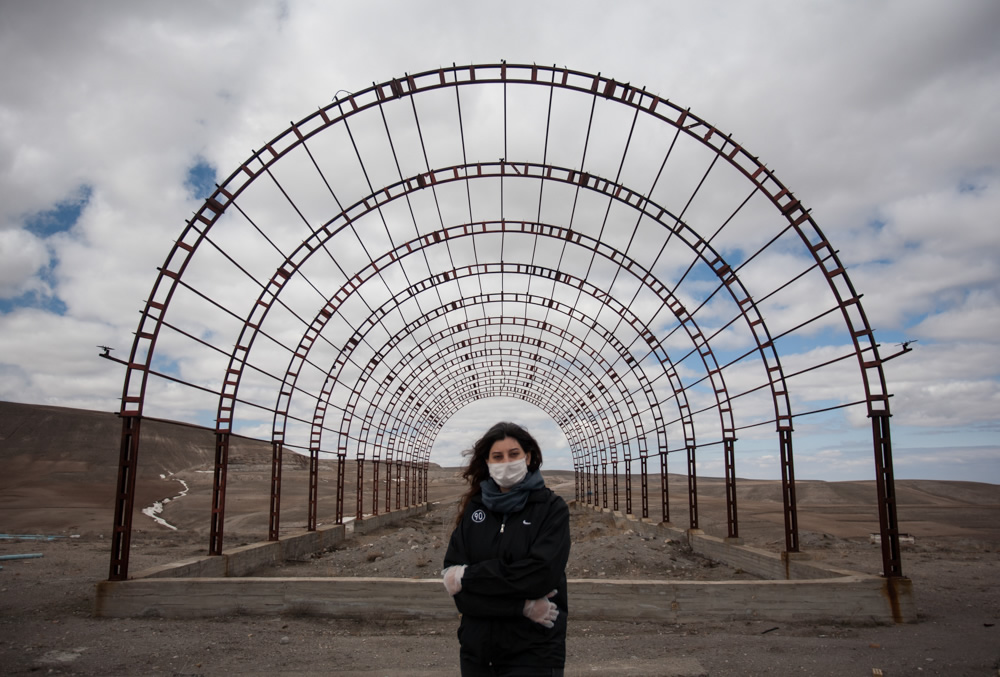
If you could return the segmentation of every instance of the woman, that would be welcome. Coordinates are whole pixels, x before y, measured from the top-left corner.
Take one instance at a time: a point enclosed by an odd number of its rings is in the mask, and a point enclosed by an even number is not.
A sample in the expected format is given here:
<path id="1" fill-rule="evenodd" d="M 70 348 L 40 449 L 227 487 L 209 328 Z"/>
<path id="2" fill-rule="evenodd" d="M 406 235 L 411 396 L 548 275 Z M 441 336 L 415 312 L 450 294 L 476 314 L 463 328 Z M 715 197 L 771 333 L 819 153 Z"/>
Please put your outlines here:
<path id="1" fill-rule="evenodd" d="M 538 444 L 524 428 L 512 423 L 496 423 L 473 447 L 469 464 L 463 475 L 470 485 L 463 498 L 444 562 L 443 582 L 462 616 L 459 630 L 461 673 L 464 677 L 560 676 L 564 675 L 567 601 L 565 570 L 570 550 L 569 511 L 565 501 L 546 487 L 539 471 L 543 458 Z"/>

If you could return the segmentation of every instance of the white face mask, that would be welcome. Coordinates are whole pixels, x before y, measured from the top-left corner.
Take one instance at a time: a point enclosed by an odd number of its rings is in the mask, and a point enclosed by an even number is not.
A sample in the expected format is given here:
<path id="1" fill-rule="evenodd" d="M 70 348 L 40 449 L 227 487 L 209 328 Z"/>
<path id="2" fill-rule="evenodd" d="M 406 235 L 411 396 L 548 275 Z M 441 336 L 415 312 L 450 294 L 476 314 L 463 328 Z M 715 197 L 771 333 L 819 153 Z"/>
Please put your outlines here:
<path id="1" fill-rule="evenodd" d="M 488 467 L 491 478 L 496 482 L 498 486 L 504 489 L 511 488 L 525 478 L 528 470 L 526 458 L 504 463 L 489 463 Z"/>

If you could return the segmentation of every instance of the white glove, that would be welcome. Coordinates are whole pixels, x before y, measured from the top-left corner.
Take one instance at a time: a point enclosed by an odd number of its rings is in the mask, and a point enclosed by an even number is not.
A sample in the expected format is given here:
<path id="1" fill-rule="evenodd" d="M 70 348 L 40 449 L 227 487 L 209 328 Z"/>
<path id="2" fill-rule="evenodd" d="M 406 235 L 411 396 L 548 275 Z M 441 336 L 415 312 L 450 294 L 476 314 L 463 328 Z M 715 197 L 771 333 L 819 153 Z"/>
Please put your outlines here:
<path id="1" fill-rule="evenodd" d="M 559 612 L 558 608 L 555 603 L 551 602 L 549 599 L 556 595 L 557 591 L 553 590 L 545 597 L 534 600 L 526 600 L 522 614 L 532 621 L 548 628 L 554 627 L 554 623 L 558 616 Z"/>
<path id="2" fill-rule="evenodd" d="M 468 565 L 454 565 L 446 568 L 442 572 L 444 585 L 448 593 L 453 596 L 460 592 L 462 588 L 461 580 Z"/>

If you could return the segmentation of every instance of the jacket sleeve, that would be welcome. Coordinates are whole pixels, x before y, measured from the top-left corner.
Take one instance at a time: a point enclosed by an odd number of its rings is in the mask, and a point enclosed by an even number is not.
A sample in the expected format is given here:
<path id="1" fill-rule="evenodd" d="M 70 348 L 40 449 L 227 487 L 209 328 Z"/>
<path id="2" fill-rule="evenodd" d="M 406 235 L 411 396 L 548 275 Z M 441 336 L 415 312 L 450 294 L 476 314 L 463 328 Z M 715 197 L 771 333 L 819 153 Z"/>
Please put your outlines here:
<path id="1" fill-rule="evenodd" d="M 489 618 L 505 618 L 522 616 L 525 599 L 510 598 L 506 599 L 499 599 L 495 596 L 490 596 L 471 593 L 464 588 L 466 580 L 463 575 L 463 589 L 453 597 L 456 607 L 461 614 L 471 616 Z M 465 546 L 463 529 L 460 524 L 452 533 L 443 563 L 445 568 L 456 565 L 468 564 L 468 557 Z"/>
<path id="2" fill-rule="evenodd" d="M 455 565 L 468 564 L 469 559 L 464 540 L 463 528 L 461 522 L 452 532 L 446 552 L 443 564 L 444 569 Z"/>
<path id="3" fill-rule="evenodd" d="M 462 580 L 462 590 L 455 596 L 460 612 L 466 598 L 471 605 L 477 598 L 485 598 L 495 604 L 497 597 L 506 597 L 518 602 L 517 615 L 522 613 L 524 600 L 537 599 L 560 587 L 563 581 L 570 550 L 569 509 L 565 502 L 557 496 L 548 505 L 548 510 L 539 531 L 526 555 L 519 559 L 507 562 L 497 559 L 485 560 L 468 566 Z"/>
<path id="4" fill-rule="evenodd" d="M 502 618 L 523 617 L 526 598 L 501 597 L 476 594 L 468 591 L 463 584 L 462 590 L 453 597 L 456 607 L 461 614 L 472 617 L 489 618 Z"/>

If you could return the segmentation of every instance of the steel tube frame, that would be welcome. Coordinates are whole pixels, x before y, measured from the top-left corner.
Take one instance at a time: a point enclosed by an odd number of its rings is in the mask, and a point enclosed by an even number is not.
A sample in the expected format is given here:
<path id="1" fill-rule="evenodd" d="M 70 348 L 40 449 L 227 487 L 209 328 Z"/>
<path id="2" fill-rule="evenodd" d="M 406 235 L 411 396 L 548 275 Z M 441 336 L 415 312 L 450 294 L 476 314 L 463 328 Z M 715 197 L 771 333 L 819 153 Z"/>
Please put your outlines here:
<path id="1" fill-rule="evenodd" d="M 191 260 L 224 212 L 237 210 L 267 240 L 267 236 L 237 204 L 237 198 L 259 178 L 267 175 L 308 228 L 309 236 L 273 272 L 245 317 L 219 391 L 209 553 L 221 554 L 229 445 L 240 384 L 269 311 L 312 254 L 322 249 L 347 280 L 311 322 L 298 318 L 306 329 L 291 356 L 273 411 L 270 539 L 278 538 L 282 458 L 286 428 L 300 375 L 317 340 L 324 340 L 323 327 L 347 299 L 357 295 L 373 315 L 354 329 L 356 342 L 343 346 L 326 376 L 335 382 L 359 345 L 383 357 L 357 366 L 364 374 L 342 407 L 334 445 L 337 461 L 337 521 L 342 521 L 345 463 L 351 445 L 358 445 L 357 514 L 362 513 L 365 449 L 371 448 L 373 511 L 379 510 L 379 468 L 385 464 L 387 510 L 392 466 L 396 463 L 396 505 L 400 506 L 400 474 L 414 502 L 426 494 L 430 446 L 451 414 L 473 399 L 503 394 L 541 403 L 570 439 L 578 498 L 619 508 L 618 467 L 625 461 L 625 509 L 632 512 L 631 464 L 637 453 L 641 466 L 643 516 L 647 515 L 647 436 L 655 435 L 661 475 L 663 520 L 669 521 L 666 424 L 660 410 L 663 402 L 652 385 L 626 386 L 617 368 L 605 369 L 618 398 L 611 400 L 599 371 L 579 369 L 578 356 L 591 352 L 580 347 L 563 357 L 578 370 L 558 369 L 554 360 L 498 362 L 484 353 L 461 359 L 463 329 L 443 335 L 408 358 L 397 348 L 399 361 L 382 363 L 393 348 L 369 344 L 364 336 L 390 312 L 403 313 L 402 304 L 375 310 L 361 293 L 366 280 L 376 276 L 388 287 L 384 271 L 395 266 L 407 281 L 420 318 L 403 321 L 410 328 L 462 309 L 469 327 L 468 304 L 444 303 L 439 285 L 452 283 L 460 269 L 411 284 L 401 259 L 420 251 L 429 269 L 428 249 L 458 237 L 483 238 L 491 233 L 562 239 L 562 248 L 579 247 L 615 265 L 614 281 L 624 269 L 657 295 L 694 347 L 713 391 L 720 424 L 726 480 L 728 536 L 738 537 L 735 473 L 736 438 L 731 399 L 710 342 L 687 309 L 670 288 L 615 247 L 568 227 L 504 220 L 504 190 L 514 182 L 535 181 L 540 200 L 547 182 L 606 197 L 609 210 L 616 203 L 659 225 L 693 253 L 691 267 L 700 262 L 719 279 L 753 340 L 770 390 L 780 453 L 787 552 L 798 551 L 791 412 L 786 379 L 772 335 L 737 272 L 706 240 L 682 219 L 719 160 L 741 174 L 774 207 L 810 253 L 836 299 L 855 347 L 873 430 L 885 576 L 901 576 L 889 428 L 888 394 L 875 340 L 857 295 L 835 252 L 803 206 L 759 161 L 703 120 L 661 98 L 612 79 L 565 69 L 501 64 L 437 69 L 384 82 L 339 99 L 276 136 L 224 181 L 189 222 L 166 259 L 141 316 L 128 363 L 121 408 L 123 424 L 110 579 L 127 578 L 139 432 L 153 355 L 165 314 Z M 425 171 L 412 177 L 403 175 L 386 111 L 408 98 L 414 125 L 421 131 L 416 99 L 421 93 L 453 88 L 459 124 L 463 125 L 460 89 L 502 85 L 506 153 L 508 86 L 548 87 L 549 95 L 543 162 L 469 162 L 462 128 L 462 165 L 432 167 L 422 131 L 419 136 Z M 376 188 L 315 230 L 271 168 L 301 145 L 340 206 L 340 202 L 306 142 L 329 128 L 341 125 L 354 142 L 350 119 L 377 108 L 397 167 L 398 182 Z M 588 289 L 589 282 L 543 266 L 492 269 L 482 261 L 471 275 L 526 276 L 529 294 L 479 296 L 485 304 L 541 305 L 542 296 L 530 292 L 531 280 L 576 285 L 578 301 L 586 292 L 619 317 L 616 328 L 595 334 L 625 363 L 622 373 L 646 379 L 643 364 L 616 335 L 624 322 L 667 377 L 686 441 L 690 528 L 697 528 L 696 431 L 687 391 L 655 330 L 609 294 Z M 407 203 L 415 231 L 420 229 L 410 196 L 428 190 L 441 217 L 438 189 L 452 182 L 464 183 L 469 200 L 470 223 L 449 227 L 442 219 L 437 230 L 381 254 L 375 252 L 362 272 L 343 271 L 327 245 L 333 238 L 375 212 L 389 232 L 382 209 L 401 197 Z M 587 172 L 586 143 L 579 169 L 559 167 L 546 161 L 553 96 L 557 90 L 589 96 L 588 131 L 598 100 L 634 110 L 614 181 Z M 692 139 L 714 155 L 700 180 L 677 215 L 619 181 L 640 115 L 675 128 L 664 166 L 678 138 Z M 318 393 L 310 441 L 309 526 L 315 529 L 319 456 L 332 387 Z M 499 182 L 500 221 L 472 222 L 472 183 Z M 377 387 L 371 396 L 361 397 L 377 368 L 387 368 L 400 382 L 418 372 L 407 388 Z M 498 325 L 485 325 L 482 350 L 504 355 Z M 547 401 L 537 397 L 541 376 L 558 384 Z M 544 312 L 574 318 L 574 308 L 548 302 Z M 437 295 L 441 315 L 421 305 L 425 290 Z M 567 331 L 546 321 L 544 330 L 563 342 L 570 339 Z M 497 364 L 512 372 L 509 378 L 487 378 Z M 585 345 L 601 324 L 584 321 Z M 384 440 L 387 427 L 400 430 L 388 445 Z M 641 410 L 633 402 L 640 389 L 647 404 Z M 430 377 L 443 366 L 449 382 Z M 430 397 L 423 406 L 411 406 L 417 395 Z M 654 424 L 646 427 L 642 417 L 652 415 Z M 354 144 L 362 169 L 366 161 Z"/>

